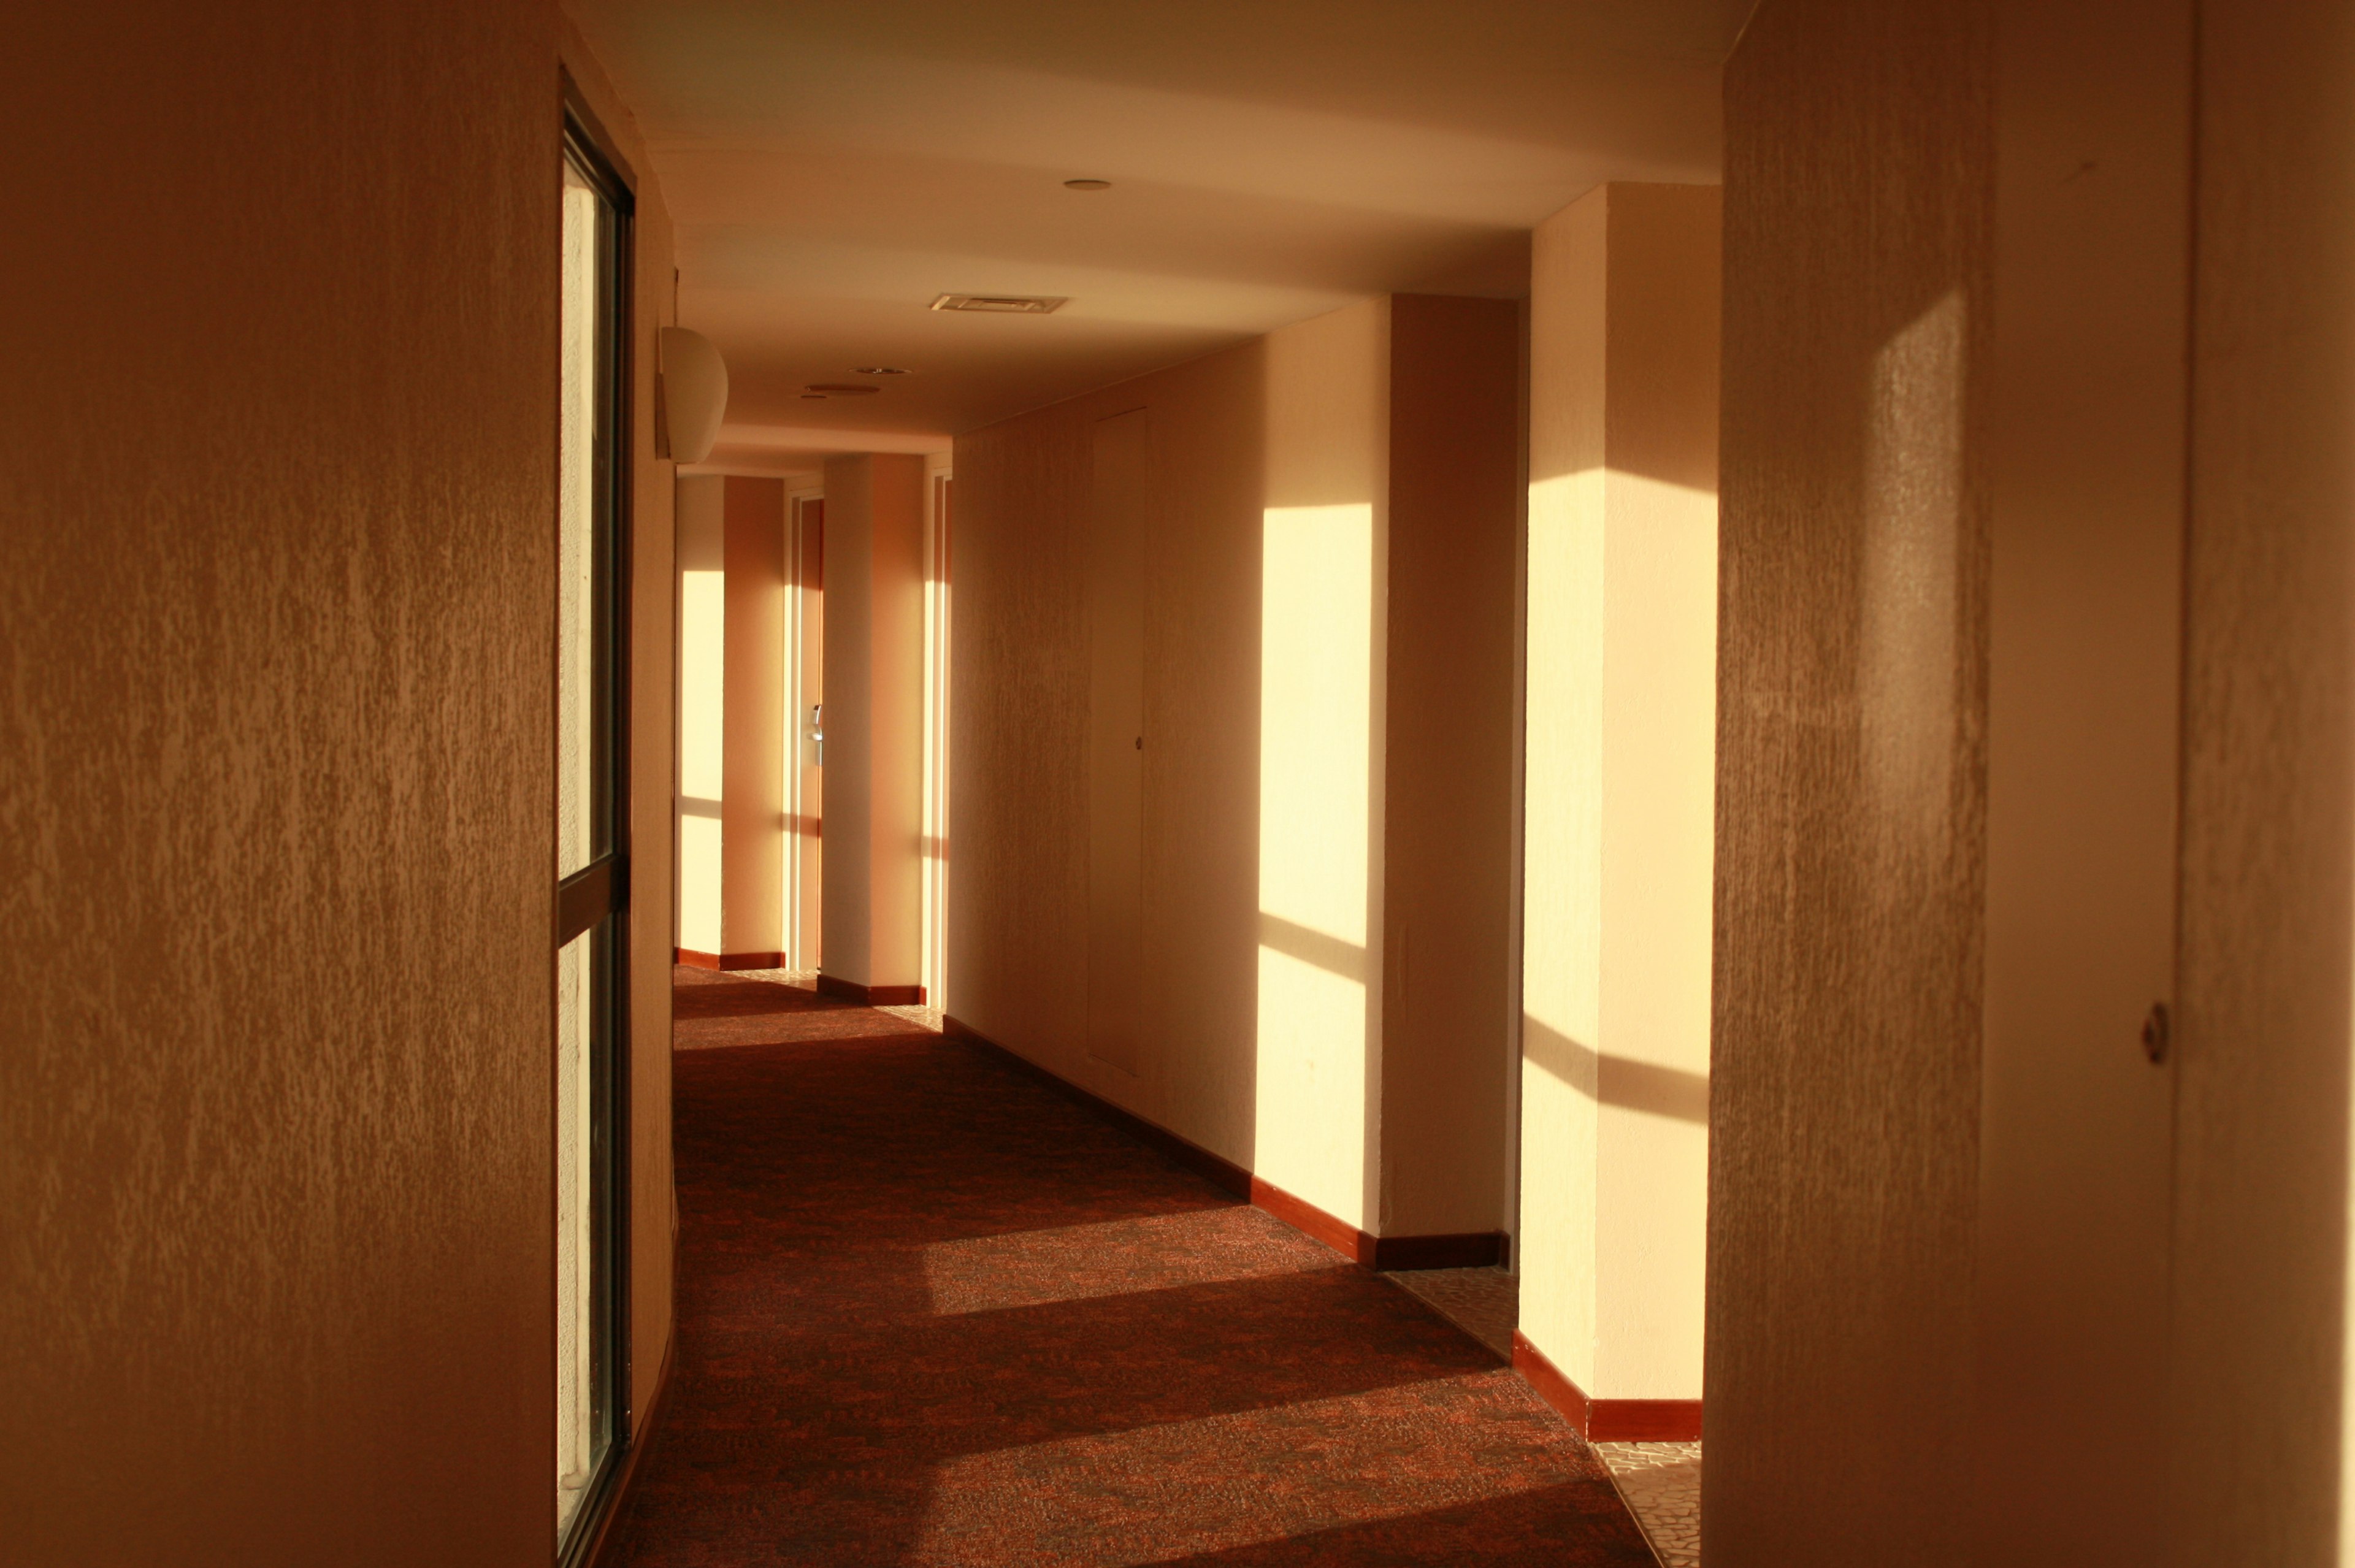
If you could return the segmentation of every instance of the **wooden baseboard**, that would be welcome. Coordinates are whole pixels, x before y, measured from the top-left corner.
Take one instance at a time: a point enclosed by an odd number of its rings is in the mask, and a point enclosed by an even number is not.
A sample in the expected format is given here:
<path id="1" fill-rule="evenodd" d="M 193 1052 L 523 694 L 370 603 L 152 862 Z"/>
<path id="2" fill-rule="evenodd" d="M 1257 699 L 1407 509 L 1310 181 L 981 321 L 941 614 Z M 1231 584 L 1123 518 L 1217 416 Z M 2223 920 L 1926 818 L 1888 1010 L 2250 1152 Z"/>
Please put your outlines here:
<path id="1" fill-rule="evenodd" d="M 1517 1329 L 1512 1339 L 1511 1367 L 1526 1381 L 1541 1401 L 1562 1415 L 1582 1436 L 1588 1435 L 1592 1404 L 1585 1393 Z"/>
<path id="2" fill-rule="evenodd" d="M 1667 1442 L 1696 1442 L 1701 1440 L 1703 1402 L 1696 1400 L 1593 1400 L 1588 1436 L 1593 1441 Z"/>
<path id="3" fill-rule="evenodd" d="M 622 1456 L 621 1467 L 609 1489 L 591 1541 L 578 1560 L 584 1568 L 608 1568 L 607 1560 L 618 1539 L 617 1525 L 626 1509 L 631 1488 L 664 1412 L 671 1382 L 677 1336 L 675 1331 L 666 1347 L 655 1386 L 645 1413 Z"/>
<path id="4" fill-rule="evenodd" d="M 716 967 L 724 971 L 781 969 L 785 968 L 785 955 L 781 952 L 768 951 L 725 954 L 719 955 Z"/>
<path id="5" fill-rule="evenodd" d="M 1327 1211 L 1253 1175 L 1250 1183 L 1250 1200 L 1252 1205 L 1362 1265 L 1373 1268 L 1376 1253 L 1375 1238 Z"/>
<path id="6" fill-rule="evenodd" d="M 943 1019 L 944 1033 L 979 1050 L 1071 1100 L 1179 1165 L 1364 1266 L 1374 1269 L 1489 1266 L 1504 1262 L 1507 1238 L 1502 1232 L 1444 1235 L 1377 1237 L 1259 1178 L 1243 1168 L 1105 1099 L 983 1035 L 952 1015 Z"/>
<path id="7" fill-rule="evenodd" d="M 1512 1366 L 1543 1402 L 1561 1414 L 1581 1435 L 1592 1441 L 1666 1442 L 1698 1441 L 1701 1439 L 1703 1403 L 1700 1400 L 1656 1400 L 1592 1399 L 1517 1329 L 1513 1339 Z"/>
<path id="8" fill-rule="evenodd" d="M 722 967 L 720 955 L 680 948 L 675 948 L 675 962 L 677 965 L 717 971 Z"/>
<path id="9" fill-rule="evenodd" d="M 1372 1266 L 1381 1271 L 1487 1267 L 1502 1266 L 1508 1259 L 1509 1237 L 1501 1231 L 1466 1233 L 1388 1236 L 1372 1238 L 1375 1254 Z"/>
<path id="10" fill-rule="evenodd" d="M 885 986 L 868 986 L 820 973 L 816 977 L 815 987 L 818 994 L 868 1006 L 923 1006 L 926 999 L 925 988 L 920 985 Z"/>

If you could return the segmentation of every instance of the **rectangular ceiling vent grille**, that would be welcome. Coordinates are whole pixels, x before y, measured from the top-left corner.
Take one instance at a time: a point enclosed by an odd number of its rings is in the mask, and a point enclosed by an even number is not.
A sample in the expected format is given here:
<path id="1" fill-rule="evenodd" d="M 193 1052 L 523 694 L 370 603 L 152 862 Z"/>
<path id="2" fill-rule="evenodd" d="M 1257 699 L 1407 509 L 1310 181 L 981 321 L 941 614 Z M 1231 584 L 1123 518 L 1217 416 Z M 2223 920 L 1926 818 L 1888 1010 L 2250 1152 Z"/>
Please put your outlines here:
<path id="1" fill-rule="evenodd" d="M 1067 297 L 994 295 L 954 293 L 943 293 L 932 304 L 932 310 L 1008 314 L 1050 314 L 1067 303 Z"/>

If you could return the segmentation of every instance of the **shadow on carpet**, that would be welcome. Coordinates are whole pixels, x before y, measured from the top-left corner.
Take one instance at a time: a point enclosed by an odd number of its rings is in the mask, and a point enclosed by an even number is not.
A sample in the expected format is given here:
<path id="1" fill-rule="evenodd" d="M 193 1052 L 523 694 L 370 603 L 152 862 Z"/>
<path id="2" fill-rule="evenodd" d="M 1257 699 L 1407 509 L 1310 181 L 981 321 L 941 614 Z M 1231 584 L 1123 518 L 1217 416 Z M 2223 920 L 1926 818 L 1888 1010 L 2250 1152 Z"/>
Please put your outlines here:
<path id="1" fill-rule="evenodd" d="M 737 1030 L 744 1040 L 685 1042 L 675 1062 L 676 1145 L 682 1220 L 677 1360 L 667 1402 L 608 1560 L 648 1568 L 777 1563 L 972 1565 L 1547 1563 L 1648 1564 L 1652 1560 L 1594 1455 L 1487 1350 L 1389 1284 L 1129 1140 L 1040 1085 L 967 1048 L 863 1007 L 738 991 L 759 983 L 708 976 L 681 982 L 678 1029 Z"/>

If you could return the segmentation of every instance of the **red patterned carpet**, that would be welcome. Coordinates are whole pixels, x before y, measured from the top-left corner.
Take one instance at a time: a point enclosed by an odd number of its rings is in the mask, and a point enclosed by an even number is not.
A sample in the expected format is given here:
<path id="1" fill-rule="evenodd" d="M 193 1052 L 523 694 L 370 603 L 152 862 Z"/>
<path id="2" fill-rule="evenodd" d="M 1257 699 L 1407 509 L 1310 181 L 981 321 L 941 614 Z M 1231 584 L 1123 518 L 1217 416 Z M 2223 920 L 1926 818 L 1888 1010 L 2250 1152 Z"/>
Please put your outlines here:
<path id="1" fill-rule="evenodd" d="M 1116 1565 L 1647 1564 L 1653 1562 L 1594 1456 L 1489 1352 L 1399 1289 L 1183 1171 L 1007 1067 L 898 1019 L 779 986 L 683 971 L 676 1070 L 682 1245 L 677 1358 L 667 1403 L 610 1559 L 630 1564 Z"/>

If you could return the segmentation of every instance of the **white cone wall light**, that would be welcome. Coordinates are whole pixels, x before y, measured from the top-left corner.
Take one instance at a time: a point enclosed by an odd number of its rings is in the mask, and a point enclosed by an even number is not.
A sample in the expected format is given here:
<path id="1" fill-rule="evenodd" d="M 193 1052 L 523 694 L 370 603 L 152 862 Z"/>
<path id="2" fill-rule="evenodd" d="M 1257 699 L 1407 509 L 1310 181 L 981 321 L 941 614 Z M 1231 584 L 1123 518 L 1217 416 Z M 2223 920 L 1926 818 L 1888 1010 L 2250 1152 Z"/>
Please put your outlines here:
<path id="1" fill-rule="evenodd" d="M 709 456 L 725 413 L 729 389 L 728 368 L 716 347 L 698 333 L 684 328 L 666 325 L 659 333 L 660 402 L 666 455 L 678 463 L 700 463 Z"/>

